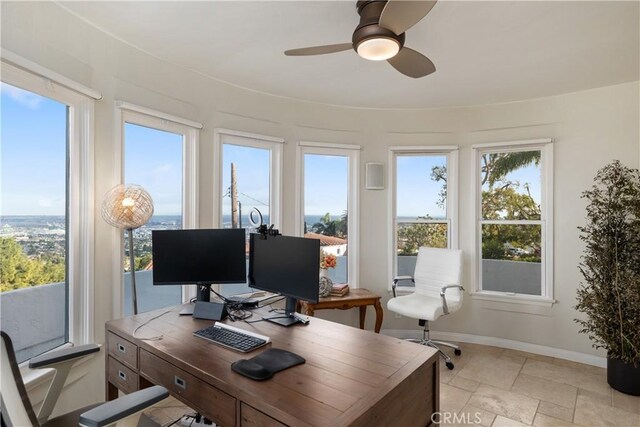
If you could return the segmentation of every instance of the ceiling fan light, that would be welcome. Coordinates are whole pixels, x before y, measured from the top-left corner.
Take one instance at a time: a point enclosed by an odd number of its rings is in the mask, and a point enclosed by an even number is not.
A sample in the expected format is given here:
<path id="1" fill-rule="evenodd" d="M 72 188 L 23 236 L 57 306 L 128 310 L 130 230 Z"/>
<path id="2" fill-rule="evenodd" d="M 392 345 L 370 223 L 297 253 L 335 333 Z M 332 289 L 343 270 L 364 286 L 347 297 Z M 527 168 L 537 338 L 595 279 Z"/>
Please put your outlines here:
<path id="1" fill-rule="evenodd" d="M 356 48 L 358 55 L 365 59 L 377 61 L 386 60 L 395 56 L 400 51 L 400 45 L 397 40 L 385 37 L 377 37 L 364 40 Z"/>

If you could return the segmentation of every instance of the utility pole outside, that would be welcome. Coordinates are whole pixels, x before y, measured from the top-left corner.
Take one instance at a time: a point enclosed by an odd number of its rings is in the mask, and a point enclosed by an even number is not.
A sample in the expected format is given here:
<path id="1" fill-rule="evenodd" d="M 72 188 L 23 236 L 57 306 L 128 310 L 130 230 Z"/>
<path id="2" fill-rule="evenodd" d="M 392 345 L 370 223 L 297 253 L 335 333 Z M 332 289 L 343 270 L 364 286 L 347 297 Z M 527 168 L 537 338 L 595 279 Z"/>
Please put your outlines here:
<path id="1" fill-rule="evenodd" d="M 235 164 L 231 162 L 231 201 L 232 223 L 232 228 L 239 228 L 239 210 L 238 201 L 237 180 Z"/>

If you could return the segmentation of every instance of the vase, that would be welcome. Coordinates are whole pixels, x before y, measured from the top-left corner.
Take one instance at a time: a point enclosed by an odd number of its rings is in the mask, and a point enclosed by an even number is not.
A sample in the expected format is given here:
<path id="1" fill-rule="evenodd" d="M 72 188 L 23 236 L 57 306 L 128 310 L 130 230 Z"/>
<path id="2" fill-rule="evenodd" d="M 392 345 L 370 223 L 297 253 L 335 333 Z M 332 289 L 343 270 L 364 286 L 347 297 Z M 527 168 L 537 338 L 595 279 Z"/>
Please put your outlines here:
<path id="1" fill-rule="evenodd" d="M 333 283 L 328 274 L 328 269 L 320 269 L 319 284 L 319 297 L 326 297 L 330 295 L 332 289 Z"/>
<path id="2" fill-rule="evenodd" d="M 609 385 L 620 392 L 636 396 L 640 396 L 640 365 L 636 366 L 632 364 L 626 363 L 619 359 L 608 356 L 607 359 L 607 380 Z"/>

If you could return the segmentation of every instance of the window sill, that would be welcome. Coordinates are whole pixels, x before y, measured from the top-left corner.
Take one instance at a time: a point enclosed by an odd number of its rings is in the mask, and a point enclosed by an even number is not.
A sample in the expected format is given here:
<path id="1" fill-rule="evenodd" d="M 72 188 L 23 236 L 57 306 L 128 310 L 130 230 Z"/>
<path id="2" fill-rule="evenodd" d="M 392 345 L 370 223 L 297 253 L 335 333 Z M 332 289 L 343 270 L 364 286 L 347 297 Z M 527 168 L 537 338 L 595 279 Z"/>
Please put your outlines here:
<path id="1" fill-rule="evenodd" d="M 555 299 L 544 297 L 529 296 L 520 294 L 512 294 L 488 292 L 470 292 L 471 299 L 480 300 L 498 302 L 547 307 L 551 307 L 556 303 Z"/>

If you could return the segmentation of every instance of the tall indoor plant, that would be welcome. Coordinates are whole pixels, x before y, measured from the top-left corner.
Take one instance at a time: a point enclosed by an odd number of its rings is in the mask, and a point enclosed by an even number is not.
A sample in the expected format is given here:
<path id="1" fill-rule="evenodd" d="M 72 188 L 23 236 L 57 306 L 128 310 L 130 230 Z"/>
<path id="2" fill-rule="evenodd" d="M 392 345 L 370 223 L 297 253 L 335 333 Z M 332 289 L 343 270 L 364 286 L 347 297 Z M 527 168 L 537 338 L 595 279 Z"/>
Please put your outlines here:
<path id="1" fill-rule="evenodd" d="M 640 174 L 638 170 L 625 167 L 617 160 L 598 171 L 591 189 L 583 193 L 582 197 L 588 200 L 586 225 L 580 228 L 580 238 L 587 244 L 579 267 L 584 280 L 577 292 L 577 310 L 586 314 L 586 319 L 575 320 L 582 326 L 580 332 L 588 334 L 595 348 L 607 349 L 607 375 L 609 384 L 615 389 L 629 394 L 640 395 Z"/>

